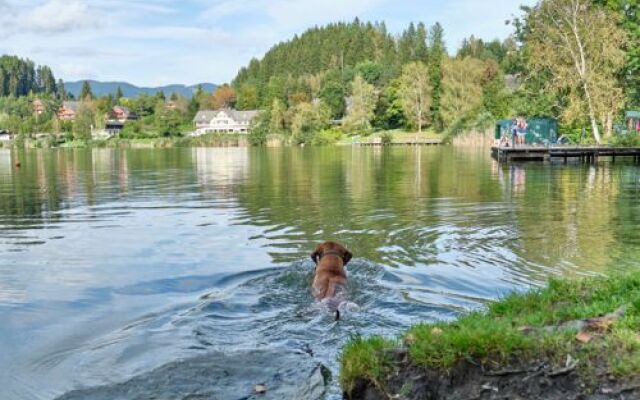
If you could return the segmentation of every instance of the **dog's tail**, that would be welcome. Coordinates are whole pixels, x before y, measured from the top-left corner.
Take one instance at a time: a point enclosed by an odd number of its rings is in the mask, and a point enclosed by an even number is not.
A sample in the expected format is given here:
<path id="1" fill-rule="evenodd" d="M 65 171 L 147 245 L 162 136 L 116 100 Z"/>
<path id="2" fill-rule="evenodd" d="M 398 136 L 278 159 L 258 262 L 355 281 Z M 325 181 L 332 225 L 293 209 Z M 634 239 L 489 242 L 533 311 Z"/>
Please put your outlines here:
<path id="1" fill-rule="evenodd" d="M 340 313 L 339 309 L 336 309 L 336 312 L 335 321 L 339 321 L 340 319 Z"/>

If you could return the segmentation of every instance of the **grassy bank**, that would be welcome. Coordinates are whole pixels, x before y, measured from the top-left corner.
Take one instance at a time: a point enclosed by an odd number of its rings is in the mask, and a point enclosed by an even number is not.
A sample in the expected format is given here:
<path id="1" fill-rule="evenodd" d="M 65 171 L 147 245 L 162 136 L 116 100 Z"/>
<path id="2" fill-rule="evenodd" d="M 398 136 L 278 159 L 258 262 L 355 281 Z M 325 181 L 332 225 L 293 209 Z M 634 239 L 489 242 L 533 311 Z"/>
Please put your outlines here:
<path id="1" fill-rule="evenodd" d="M 350 145 L 354 143 L 365 143 L 384 142 L 385 140 L 389 140 L 393 142 L 400 142 L 402 143 L 414 141 L 443 140 L 443 135 L 433 131 L 415 132 L 409 132 L 401 130 L 387 130 L 385 131 L 378 131 L 366 136 L 348 136 L 344 135 L 337 143 L 339 145 Z"/>
<path id="2" fill-rule="evenodd" d="M 513 294 L 490 306 L 487 311 L 467 314 L 455 322 L 418 325 L 412 328 L 401 338 L 394 340 L 376 337 L 367 339 L 355 338 L 344 348 L 341 358 L 341 383 L 346 392 L 356 399 L 363 384 L 380 393 L 392 393 L 410 382 L 402 383 L 392 377 L 403 376 L 403 371 L 425 375 L 459 373 L 461 363 L 467 363 L 472 367 L 484 371 L 546 363 L 549 370 L 540 375 L 550 376 L 549 371 L 566 369 L 568 365 L 586 391 L 593 391 L 602 386 L 603 381 L 636 379 L 640 374 L 640 272 L 607 279 L 589 279 L 577 281 L 552 280 L 547 288 L 524 294 Z M 402 354 L 404 358 L 399 362 L 396 354 Z"/>
<path id="3" fill-rule="evenodd" d="M 86 148 L 90 147 L 99 148 L 161 148 L 184 147 L 244 147 L 249 146 L 247 135 L 233 134 L 210 134 L 196 137 L 185 136 L 183 137 L 159 137 L 137 138 L 120 138 L 116 137 L 108 139 L 98 140 L 75 140 L 55 139 L 52 137 L 41 139 L 25 139 L 21 141 L 10 141 L 0 143 L 0 146 L 7 148 L 15 146 L 30 148 Z"/>
<path id="4" fill-rule="evenodd" d="M 240 134 L 208 134 L 203 136 L 193 137 L 188 136 L 174 137 L 153 137 L 125 138 L 117 137 L 100 140 L 76 140 L 60 137 L 56 138 L 52 135 L 42 139 L 25 139 L 6 142 L 0 142 L 0 147 L 10 148 L 15 145 L 31 148 L 78 148 L 95 147 L 118 148 L 160 148 L 183 147 L 242 147 L 251 146 L 250 136 Z M 315 133 L 314 139 L 308 144 L 317 146 L 336 145 L 351 145 L 355 143 L 382 142 L 388 141 L 395 142 L 402 142 L 436 140 L 441 140 L 443 136 L 429 130 L 422 133 L 397 130 L 376 132 L 366 136 L 349 136 L 337 130 L 328 130 Z M 264 145 L 268 147 L 274 147 L 293 146 L 295 142 L 291 137 L 281 134 L 272 134 L 267 136 Z"/>

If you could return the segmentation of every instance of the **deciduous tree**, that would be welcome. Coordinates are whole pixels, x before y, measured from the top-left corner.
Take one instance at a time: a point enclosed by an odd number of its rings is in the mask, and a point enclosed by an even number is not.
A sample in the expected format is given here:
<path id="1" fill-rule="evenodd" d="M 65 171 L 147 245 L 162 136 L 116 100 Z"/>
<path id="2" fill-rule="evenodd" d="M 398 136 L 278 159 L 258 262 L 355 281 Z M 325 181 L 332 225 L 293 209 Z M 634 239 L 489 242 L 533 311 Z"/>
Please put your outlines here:
<path id="1" fill-rule="evenodd" d="M 441 102 L 441 113 L 445 128 L 449 126 L 458 119 L 469 117 L 472 112 L 480 111 L 483 105 L 482 79 L 485 66 L 483 62 L 477 59 L 469 58 L 458 58 L 454 59 L 447 59 L 443 64 L 442 101 Z"/>
<path id="2" fill-rule="evenodd" d="M 350 86 L 352 86 L 351 107 L 347 110 L 347 114 L 344 120 L 344 124 L 347 129 L 358 131 L 368 131 L 372 128 L 371 123 L 374 117 L 374 112 L 376 105 L 378 93 L 374 86 L 366 82 L 361 75 L 357 75 Z"/>
<path id="3" fill-rule="evenodd" d="M 77 111 L 73 126 L 73 133 L 74 139 L 79 140 L 87 140 L 91 139 L 92 130 L 94 126 L 95 112 L 95 108 L 94 104 L 90 101 L 85 101 L 80 104 Z"/>
<path id="4" fill-rule="evenodd" d="M 612 104 L 607 96 L 611 93 L 615 95 L 620 90 L 617 81 L 617 75 L 624 65 L 625 55 L 623 48 L 627 39 L 625 33 L 618 25 L 619 15 L 602 7 L 594 5 L 591 0 L 542 0 L 538 5 L 530 9 L 526 18 L 525 45 L 530 54 L 528 58 L 528 64 L 532 74 L 549 73 L 551 78 L 547 83 L 547 89 L 556 92 L 562 91 L 567 92 L 570 103 L 563 114 L 567 121 L 577 121 L 586 116 L 590 123 L 594 139 L 600 144 L 601 139 L 598 115 L 604 114 L 611 115 L 620 107 L 621 103 Z"/>
<path id="5" fill-rule="evenodd" d="M 413 62 L 405 66 L 400 80 L 401 84 L 399 93 L 405 115 L 415 128 L 420 132 L 429 119 L 430 108 L 432 99 L 431 98 L 432 90 L 428 68 L 421 62 Z"/>
<path id="6" fill-rule="evenodd" d="M 234 88 L 226 84 L 221 86 L 217 87 L 215 91 L 211 97 L 203 102 L 206 109 L 207 108 L 214 109 L 227 108 L 231 108 L 235 107 L 237 98 L 236 92 Z"/>

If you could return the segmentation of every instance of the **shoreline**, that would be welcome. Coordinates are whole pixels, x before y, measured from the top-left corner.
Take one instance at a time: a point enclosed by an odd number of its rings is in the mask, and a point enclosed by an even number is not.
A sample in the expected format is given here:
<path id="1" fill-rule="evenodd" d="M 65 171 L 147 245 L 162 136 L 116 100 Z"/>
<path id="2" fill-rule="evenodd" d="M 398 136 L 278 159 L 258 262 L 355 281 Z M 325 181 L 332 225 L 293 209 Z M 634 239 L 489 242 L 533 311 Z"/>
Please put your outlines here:
<path id="1" fill-rule="evenodd" d="M 257 146 L 252 144 L 249 136 L 245 134 L 210 134 L 199 136 L 162 137 L 140 138 L 123 138 L 115 137 L 107 139 L 75 140 L 65 140 L 51 135 L 36 139 L 16 139 L 0 142 L 0 148 L 7 148 L 22 147 L 31 149 L 42 148 L 162 148 L 185 147 L 293 147 L 352 146 L 413 146 L 417 145 L 426 146 L 437 146 L 447 144 L 442 135 L 431 133 L 417 134 L 409 132 L 381 131 L 368 136 L 345 136 L 334 142 L 314 145 L 310 144 L 300 145 L 292 143 L 289 137 L 279 134 L 273 134 L 268 136 L 265 143 Z M 393 140 L 383 139 L 385 135 L 391 134 L 393 132 Z"/>
<path id="2" fill-rule="evenodd" d="M 575 280 L 552 280 L 547 288 L 523 294 L 513 294 L 489 306 L 487 311 L 470 313 L 454 322 L 416 325 L 398 339 L 375 337 L 354 339 L 342 349 L 340 381 L 347 399 L 406 399 L 419 398 L 442 399 L 467 399 L 542 398 L 549 400 L 580 398 L 594 400 L 632 398 L 640 394 L 640 274 L 636 272 L 616 277 Z"/>

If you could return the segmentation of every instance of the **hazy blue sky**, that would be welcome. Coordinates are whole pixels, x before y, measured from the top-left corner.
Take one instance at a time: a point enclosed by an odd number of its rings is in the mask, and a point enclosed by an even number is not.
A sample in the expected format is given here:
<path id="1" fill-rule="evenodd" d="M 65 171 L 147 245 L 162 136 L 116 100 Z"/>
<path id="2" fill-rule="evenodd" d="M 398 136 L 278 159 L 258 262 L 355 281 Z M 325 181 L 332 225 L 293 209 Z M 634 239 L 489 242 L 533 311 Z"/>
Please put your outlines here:
<path id="1" fill-rule="evenodd" d="M 336 21 L 351 20 L 357 16 L 363 20 L 385 21 L 391 33 L 398 33 L 412 21 L 424 21 L 428 26 L 438 21 L 445 27 L 446 40 L 450 50 L 458 47 L 462 39 L 472 34 L 486 39 L 505 38 L 512 30 L 504 22 L 518 12 L 520 4 L 534 4 L 535 0 L 29 0 L 0 0 L 0 53 L 16 54 L 53 67 L 55 73 L 66 80 L 86 79 L 125 80 L 138 85 L 157 85 L 169 83 L 225 82 L 231 80 L 240 66 L 244 65 L 253 57 L 260 57 L 275 43 L 287 39 L 311 26 Z"/>

